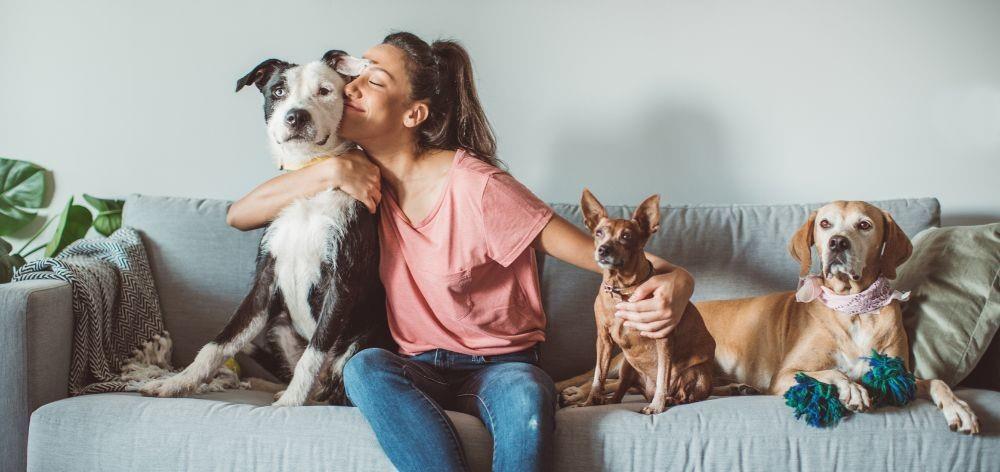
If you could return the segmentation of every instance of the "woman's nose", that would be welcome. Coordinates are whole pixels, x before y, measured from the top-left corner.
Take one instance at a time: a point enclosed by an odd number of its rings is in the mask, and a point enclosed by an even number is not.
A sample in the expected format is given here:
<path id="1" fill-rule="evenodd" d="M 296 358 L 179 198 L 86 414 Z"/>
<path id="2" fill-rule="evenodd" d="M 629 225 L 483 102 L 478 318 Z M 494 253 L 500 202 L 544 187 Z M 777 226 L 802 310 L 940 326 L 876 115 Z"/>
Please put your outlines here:
<path id="1" fill-rule="evenodd" d="M 360 98 L 360 93 L 359 88 L 354 84 L 360 79 L 356 78 L 344 86 L 344 93 L 347 98 L 354 99 Z"/>

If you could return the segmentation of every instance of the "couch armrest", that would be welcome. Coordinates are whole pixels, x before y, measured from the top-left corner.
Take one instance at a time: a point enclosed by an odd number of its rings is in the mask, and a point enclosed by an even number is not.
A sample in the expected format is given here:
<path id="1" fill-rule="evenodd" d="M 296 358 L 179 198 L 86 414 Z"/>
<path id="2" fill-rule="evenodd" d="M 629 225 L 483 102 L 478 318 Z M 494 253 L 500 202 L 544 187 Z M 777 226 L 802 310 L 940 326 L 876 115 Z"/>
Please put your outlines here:
<path id="1" fill-rule="evenodd" d="M 13 466 L 10 470 L 24 470 L 26 466 L 26 449 L 30 414 L 41 405 L 67 397 L 73 328 L 72 295 L 71 286 L 63 281 L 36 280 L 15 282 L 0 285 L 0 372 L 3 378 L 0 382 L 0 442 L 0 457 L 6 463 Z"/>

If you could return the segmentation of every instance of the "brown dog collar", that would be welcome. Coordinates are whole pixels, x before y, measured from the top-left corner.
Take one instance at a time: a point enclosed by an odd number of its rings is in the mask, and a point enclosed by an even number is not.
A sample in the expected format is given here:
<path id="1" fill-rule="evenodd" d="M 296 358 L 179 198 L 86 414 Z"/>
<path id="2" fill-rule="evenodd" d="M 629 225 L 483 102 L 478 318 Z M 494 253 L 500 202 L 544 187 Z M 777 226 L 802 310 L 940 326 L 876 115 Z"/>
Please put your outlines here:
<path id="1" fill-rule="evenodd" d="M 654 274 L 654 269 L 651 261 L 647 259 L 648 267 L 647 275 L 643 279 L 632 285 L 624 287 L 615 286 L 604 281 L 601 286 L 603 292 L 607 293 L 617 302 L 624 301 L 634 293 L 634 288 L 649 280 Z"/>

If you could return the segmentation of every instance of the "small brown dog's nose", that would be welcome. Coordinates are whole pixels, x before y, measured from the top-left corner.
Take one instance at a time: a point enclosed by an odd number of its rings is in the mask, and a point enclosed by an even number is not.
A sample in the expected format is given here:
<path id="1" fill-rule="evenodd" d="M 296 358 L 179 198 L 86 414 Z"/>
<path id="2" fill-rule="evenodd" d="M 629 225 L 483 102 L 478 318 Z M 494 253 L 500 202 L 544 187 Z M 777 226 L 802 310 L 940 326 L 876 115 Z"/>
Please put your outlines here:
<path id="1" fill-rule="evenodd" d="M 610 252 L 610 248 L 606 245 L 602 245 L 598 247 L 597 251 L 599 256 L 603 257 L 607 256 Z"/>
<path id="2" fill-rule="evenodd" d="M 830 238 L 828 244 L 829 248 L 834 251 L 844 251 L 850 249 L 850 243 L 846 237 L 842 236 L 834 236 Z"/>

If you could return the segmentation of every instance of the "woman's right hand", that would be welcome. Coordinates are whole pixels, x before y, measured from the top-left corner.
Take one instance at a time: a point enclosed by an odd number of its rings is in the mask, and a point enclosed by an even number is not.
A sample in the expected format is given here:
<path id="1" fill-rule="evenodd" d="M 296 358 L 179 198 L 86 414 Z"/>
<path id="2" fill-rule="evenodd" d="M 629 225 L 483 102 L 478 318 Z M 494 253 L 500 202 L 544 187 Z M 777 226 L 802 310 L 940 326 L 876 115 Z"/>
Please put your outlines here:
<path id="1" fill-rule="evenodd" d="M 335 158 L 328 159 L 318 164 L 326 167 L 333 188 L 339 189 L 350 195 L 364 204 L 374 214 L 381 199 L 381 177 L 379 167 L 370 161 L 363 151 L 355 149 L 347 152 Z"/>

